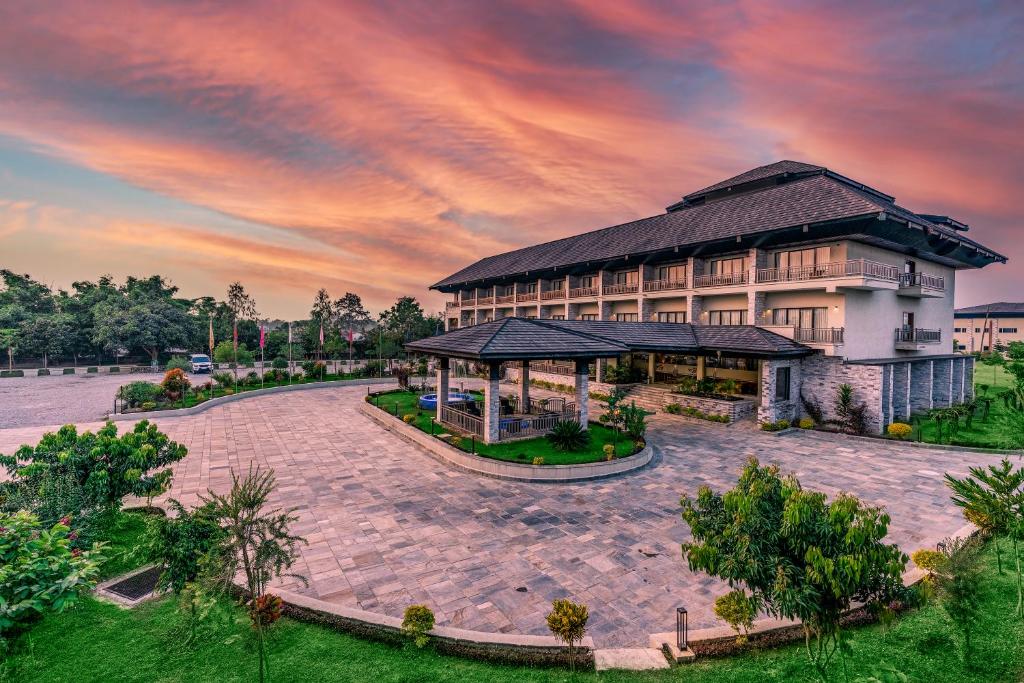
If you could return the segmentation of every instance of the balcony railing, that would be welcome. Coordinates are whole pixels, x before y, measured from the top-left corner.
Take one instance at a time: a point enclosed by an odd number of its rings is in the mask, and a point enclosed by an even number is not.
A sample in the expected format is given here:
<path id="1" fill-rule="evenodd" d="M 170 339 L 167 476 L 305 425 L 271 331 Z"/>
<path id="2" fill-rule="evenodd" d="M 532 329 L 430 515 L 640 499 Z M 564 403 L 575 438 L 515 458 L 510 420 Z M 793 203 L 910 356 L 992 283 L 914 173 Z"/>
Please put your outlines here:
<path id="1" fill-rule="evenodd" d="M 543 300 L 561 299 L 565 298 L 566 294 L 565 289 L 559 289 L 557 290 L 549 290 L 541 292 L 540 297 Z"/>
<path id="2" fill-rule="evenodd" d="M 803 343 L 832 344 L 843 344 L 844 340 L 844 328 L 800 328 L 798 327 L 794 329 L 794 340 Z"/>
<path id="3" fill-rule="evenodd" d="M 477 436 L 479 438 L 483 438 L 483 419 L 467 412 L 451 406 L 442 406 L 441 417 L 441 422 L 460 431 Z"/>
<path id="4" fill-rule="evenodd" d="M 748 277 L 746 271 L 732 273 L 700 275 L 694 276 L 694 287 L 710 287 L 736 285 L 742 285 L 747 283 Z"/>
<path id="5" fill-rule="evenodd" d="M 517 416 L 501 417 L 499 423 L 499 440 L 502 440 L 544 435 L 550 432 L 559 422 L 568 421 L 580 422 L 580 412 L 576 412 L 554 413 L 532 416 Z"/>
<path id="6" fill-rule="evenodd" d="M 940 290 L 944 290 L 944 277 L 918 272 L 913 273 L 905 273 L 900 276 L 900 287 L 912 287 L 917 286 Z"/>
<path id="7" fill-rule="evenodd" d="M 460 303 L 457 301 L 447 301 L 446 304 L 446 309 L 460 308 Z"/>
<path id="8" fill-rule="evenodd" d="M 913 329 L 907 328 L 895 328 L 895 341 L 900 342 L 923 343 L 941 343 L 941 330 L 935 329 L 925 329 L 917 328 Z"/>
<path id="9" fill-rule="evenodd" d="M 479 306 L 490 305 L 494 303 L 494 296 L 482 296 L 477 298 L 477 305 Z"/>
<path id="10" fill-rule="evenodd" d="M 756 275 L 757 283 L 790 282 L 843 277 L 869 277 L 892 281 L 899 281 L 899 269 L 895 266 L 863 259 L 852 260 L 788 268 L 772 268 L 758 269 Z"/>
<path id="11" fill-rule="evenodd" d="M 624 283 L 618 284 L 604 285 L 602 289 L 604 295 L 612 295 L 637 293 L 639 289 L 638 283 Z"/>
<path id="12" fill-rule="evenodd" d="M 669 279 L 659 280 L 645 281 L 643 288 L 645 292 L 655 292 L 671 290 L 685 289 L 687 285 L 685 280 Z"/>
<path id="13" fill-rule="evenodd" d="M 475 305 L 476 301 L 476 297 L 460 297 L 460 304 L 463 306 L 471 306 Z"/>
<path id="14" fill-rule="evenodd" d="M 539 298 L 537 292 L 523 292 L 516 294 L 516 302 L 535 301 Z"/>
<path id="15" fill-rule="evenodd" d="M 569 290 L 569 298 L 594 297 L 598 296 L 599 290 L 597 287 L 581 287 L 577 288 L 573 288 Z"/>
<path id="16" fill-rule="evenodd" d="M 497 304 L 513 303 L 516 297 L 512 294 L 509 295 L 497 296 L 494 299 L 494 303 Z"/>

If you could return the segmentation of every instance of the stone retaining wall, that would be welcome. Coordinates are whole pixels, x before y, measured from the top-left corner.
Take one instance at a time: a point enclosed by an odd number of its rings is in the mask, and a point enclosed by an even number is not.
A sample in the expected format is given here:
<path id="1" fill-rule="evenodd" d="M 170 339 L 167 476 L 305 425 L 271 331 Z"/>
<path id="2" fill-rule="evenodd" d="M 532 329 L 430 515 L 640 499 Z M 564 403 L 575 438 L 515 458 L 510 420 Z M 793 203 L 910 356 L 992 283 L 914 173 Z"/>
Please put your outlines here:
<path id="1" fill-rule="evenodd" d="M 543 381 L 570 387 L 574 386 L 574 376 L 551 373 L 537 372 L 531 368 L 529 372 L 529 376 L 532 381 Z M 631 384 L 626 384 L 618 385 L 590 380 L 588 383 L 588 391 L 594 393 L 608 394 L 616 387 L 627 387 L 635 386 Z M 512 382 L 518 383 L 520 376 L 520 369 L 514 367 L 506 368 L 505 379 Z"/>
<path id="2" fill-rule="evenodd" d="M 750 400 L 730 401 L 706 397 L 693 396 L 684 394 L 670 393 L 666 399 L 669 403 L 676 403 L 685 408 L 694 408 L 708 415 L 727 416 L 731 422 L 735 422 L 754 413 L 757 409 L 756 402 Z"/>

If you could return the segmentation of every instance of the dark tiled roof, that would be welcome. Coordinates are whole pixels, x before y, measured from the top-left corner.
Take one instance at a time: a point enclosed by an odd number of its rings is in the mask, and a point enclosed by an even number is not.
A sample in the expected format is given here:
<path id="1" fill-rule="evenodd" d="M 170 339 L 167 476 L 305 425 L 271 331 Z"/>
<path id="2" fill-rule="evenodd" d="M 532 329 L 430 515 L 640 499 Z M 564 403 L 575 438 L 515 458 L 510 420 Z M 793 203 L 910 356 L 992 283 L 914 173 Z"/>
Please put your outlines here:
<path id="1" fill-rule="evenodd" d="M 784 160 L 755 168 L 709 186 L 685 196 L 683 200 L 690 200 L 715 191 L 738 185 L 765 179 L 776 175 L 805 173 L 825 170 L 824 167 L 788 160 Z"/>
<path id="2" fill-rule="evenodd" d="M 624 344 L 607 338 L 592 336 L 580 331 L 560 328 L 547 323 L 523 318 L 508 317 L 464 328 L 459 328 L 438 336 L 427 338 L 406 344 L 406 348 L 413 351 L 443 355 L 484 360 L 568 358 L 585 357 L 607 357 L 616 356 L 629 350 Z"/>
<path id="3" fill-rule="evenodd" d="M 630 350 L 653 350 L 682 353 L 722 353 L 762 357 L 782 357 L 808 355 L 812 350 L 790 339 L 755 326 L 717 326 L 669 323 L 645 322 L 539 320 L 508 317 L 499 320 L 454 330 L 441 335 L 409 343 L 405 347 L 411 351 L 485 360 L 547 359 L 615 356 Z"/>
<path id="4" fill-rule="evenodd" d="M 689 206 L 673 211 L 484 258 L 434 284 L 433 289 L 497 278 L 507 278 L 533 272 L 668 250 L 676 247 L 727 240 L 793 227 L 885 213 L 900 220 L 911 222 L 964 243 L 985 249 L 948 225 L 936 224 L 894 203 L 890 197 L 819 167 L 798 162 L 785 161 L 758 168 L 724 182 L 728 183 L 752 174 L 761 179 L 782 173 L 811 174 L 789 182 L 735 195 L 722 200 Z"/>
<path id="5" fill-rule="evenodd" d="M 991 316 L 1004 315 L 1009 315 L 1024 316 L 1024 302 L 994 302 L 994 303 L 955 309 L 955 316 L 962 317 L 983 316 L 987 314 Z"/>

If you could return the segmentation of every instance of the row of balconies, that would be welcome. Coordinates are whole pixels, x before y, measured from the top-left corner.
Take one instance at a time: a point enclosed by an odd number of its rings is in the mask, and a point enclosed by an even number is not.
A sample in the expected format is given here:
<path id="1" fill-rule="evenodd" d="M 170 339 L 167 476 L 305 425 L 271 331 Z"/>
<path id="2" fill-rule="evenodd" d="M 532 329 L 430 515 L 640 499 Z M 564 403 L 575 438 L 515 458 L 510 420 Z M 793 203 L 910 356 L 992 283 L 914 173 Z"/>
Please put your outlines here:
<path id="1" fill-rule="evenodd" d="M 695 275 L 692 279 L 692 289 L 745 286 L 752 281 L 757 284 L 794 283 L 841 279 L 857 279 L 859 288 L 895 288 L 900 295 L 923 297 L 943 296 L 945 288 L 944 277 L 922 273 L 901 273 L 898 267 L 864 259 L 844 261 L 792 268 L 766 268 L 720 274 Z M 509 303 L 635 294 L 641 290 L 641 283 L 617 283 L 589 287 L 565 288 L 491 296 L 468 297 L 464 295 L 458 300 L 449 302 L 447 307 L 500 305 Z M 645 280 L 642 284 L 643 293 L 652 293 L 690 289 L 687 279 Z M 872 287 L 871 280 L 892 284 Z"/>

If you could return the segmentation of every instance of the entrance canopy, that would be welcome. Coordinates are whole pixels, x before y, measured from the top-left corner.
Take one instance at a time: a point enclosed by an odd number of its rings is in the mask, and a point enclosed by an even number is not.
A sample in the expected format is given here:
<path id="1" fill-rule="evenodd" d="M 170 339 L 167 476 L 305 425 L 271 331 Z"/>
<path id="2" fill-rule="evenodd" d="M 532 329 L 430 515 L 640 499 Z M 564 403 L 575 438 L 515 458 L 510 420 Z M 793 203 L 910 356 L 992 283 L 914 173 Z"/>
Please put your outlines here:
<path id="1" fill-rule="evenodd" d="M 763 359 L 791 358 L 809 355 L 813 350 L 782 335 L 751 325 L 729 326 L 696 325 L 684 323 L 637 322 L 531 319 L 508 317 L 494 321 L 453 330 L 445 334 L 412 342 L 406 345 L 406 350 L 444 357 L 453 357 L 485 361 L 571 359 L 613 357 L 631 351 L 652 351 L 693 355 L 710 355 L 739 356 Z"/>

